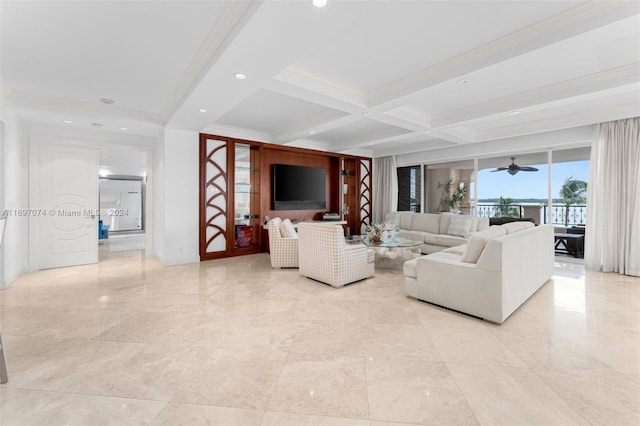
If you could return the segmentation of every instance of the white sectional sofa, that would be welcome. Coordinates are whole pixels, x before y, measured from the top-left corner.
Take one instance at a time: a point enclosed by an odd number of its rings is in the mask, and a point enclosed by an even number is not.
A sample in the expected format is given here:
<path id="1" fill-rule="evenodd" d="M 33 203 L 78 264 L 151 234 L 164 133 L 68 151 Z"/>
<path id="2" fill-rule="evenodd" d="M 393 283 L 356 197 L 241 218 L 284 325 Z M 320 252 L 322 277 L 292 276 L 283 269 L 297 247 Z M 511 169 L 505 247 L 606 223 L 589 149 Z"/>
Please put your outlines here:
<path id="1" fill-rule="evenodd" d="M 545 283 L 550 279 L 554 272 L 554 225 L 535 226 L 528 222 L 515 222 L 499 226 L 493 226 L 487 229 L 473 234 L 466 245 L 452 248 L 405 262 L 403 268 L 405 279 L 405 291 L 408 296 L 478 317 L 499 324 L 507 318 Z"/>
<path id="2" fill-rule="evenodd" d="M 489 219 L 472 216 L 447 213 L 423 213 L 401 212 L 390 212 L 385 217 L 385 223 L 392 223 L 398 225 L 400 237 L 424 242 L 420 249 L 423 254 L 434 253 L 452 247 L 466 244 L 468 239 L 473 232 L 480 231 L 489 227 Z"/>

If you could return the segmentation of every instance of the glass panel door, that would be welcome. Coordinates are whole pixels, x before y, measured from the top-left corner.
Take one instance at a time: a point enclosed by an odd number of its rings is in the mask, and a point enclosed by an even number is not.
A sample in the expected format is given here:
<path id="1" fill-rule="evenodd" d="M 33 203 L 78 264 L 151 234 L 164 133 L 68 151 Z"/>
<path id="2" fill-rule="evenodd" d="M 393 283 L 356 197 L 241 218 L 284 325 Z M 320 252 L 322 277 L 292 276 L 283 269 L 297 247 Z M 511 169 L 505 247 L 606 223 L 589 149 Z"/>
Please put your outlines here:
<path id="1" fill-rule="evenodd" d="M 259 248 L 260 244 L 259 201 L 259 174 L 257 168 L 257 154 L 258 148 L 248 144 L 235 143 L 234 198 L 234 213 L 235 249 L 248 249 Z"/>

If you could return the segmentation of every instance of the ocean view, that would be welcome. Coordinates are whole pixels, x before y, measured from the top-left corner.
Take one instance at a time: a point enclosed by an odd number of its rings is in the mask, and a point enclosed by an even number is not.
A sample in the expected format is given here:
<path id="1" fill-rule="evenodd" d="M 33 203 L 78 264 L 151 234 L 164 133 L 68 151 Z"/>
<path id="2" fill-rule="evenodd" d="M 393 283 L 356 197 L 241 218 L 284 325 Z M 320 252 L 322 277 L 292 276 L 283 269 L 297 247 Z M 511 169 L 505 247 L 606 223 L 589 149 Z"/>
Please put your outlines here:
<path id="1" fill-rule="evenodd" d="M 528 204 L 534 203 L 538 200 L 546 200 L 548 196 L 548 164 L 532 165 L 540 170 L 536 172 L 520 172 L 515 175 L 510 175 L 505 172 L 490 172 L 494 169 L 479 170 L 477 182 L 479 203 L 485 200 L 497 200 L 501 197 L 519 200 Z M 560 190 L 565 180 L 570 177 L 577 180 L 588 181 L 589 161 L 576 161 L 563 163 L 554 163 L 552 171 L 552 196 L 554 200 L 559 198 Z"/>

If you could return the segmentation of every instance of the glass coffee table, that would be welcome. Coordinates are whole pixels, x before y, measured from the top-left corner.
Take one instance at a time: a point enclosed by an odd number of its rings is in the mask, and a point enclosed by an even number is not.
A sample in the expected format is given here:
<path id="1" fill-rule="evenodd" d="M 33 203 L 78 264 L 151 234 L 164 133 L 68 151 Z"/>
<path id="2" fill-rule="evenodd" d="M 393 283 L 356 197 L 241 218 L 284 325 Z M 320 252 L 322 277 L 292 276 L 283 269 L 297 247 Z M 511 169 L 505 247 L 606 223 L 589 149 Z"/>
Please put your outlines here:
<path id="1" fill-rule="evenodd" d="M 372 242 L 369 237 L 356 235 L 346 239 L 347 244 L 362 244 L 375 250 L 375 259 L 376 267 L 401 267 L 403 262 L 417 257 L 421 256 L 420 248 L 424 242 L 397 237 L 383 240 L 378 243 Z M 386 264 L 391 262 L 391 266 Z"/>

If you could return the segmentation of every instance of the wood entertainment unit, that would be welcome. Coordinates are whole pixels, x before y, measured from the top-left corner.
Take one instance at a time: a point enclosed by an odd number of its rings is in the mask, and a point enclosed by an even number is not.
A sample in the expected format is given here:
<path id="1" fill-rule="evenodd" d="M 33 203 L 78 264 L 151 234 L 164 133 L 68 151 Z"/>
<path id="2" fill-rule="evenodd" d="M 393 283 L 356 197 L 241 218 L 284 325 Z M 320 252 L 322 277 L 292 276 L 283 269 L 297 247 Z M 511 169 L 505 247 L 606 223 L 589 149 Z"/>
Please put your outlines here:
<path id="1" fill-rule="evenodd" d="M 257 253 L 267 250 L 268 239 L 263 224 L 266 216 L 296 219 L 321 219 L 323 212 L 339 212 L 341 220 L 346 221 L 345 232 L 359 235 L 362 224 L 370 224 L 371 213 L 372 167 L 372 158 L 298 148 L 208 134 L 200 134 L 200 176 L 199 247 L 201 260 Z M 272 170 L 274 164 L 284 164 L 322 168 L 326 169 L 326 210 L 274 210 L 272 204 Z"/>

